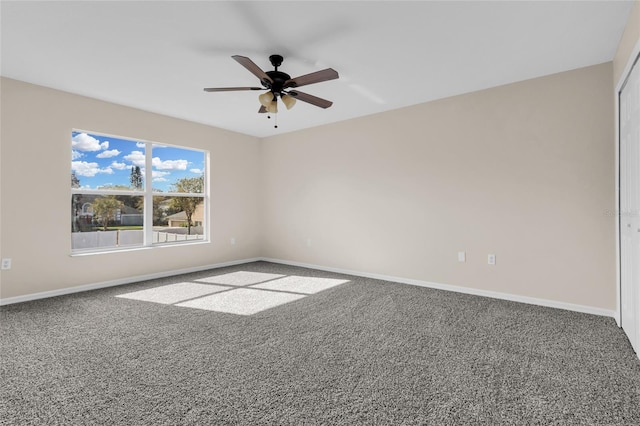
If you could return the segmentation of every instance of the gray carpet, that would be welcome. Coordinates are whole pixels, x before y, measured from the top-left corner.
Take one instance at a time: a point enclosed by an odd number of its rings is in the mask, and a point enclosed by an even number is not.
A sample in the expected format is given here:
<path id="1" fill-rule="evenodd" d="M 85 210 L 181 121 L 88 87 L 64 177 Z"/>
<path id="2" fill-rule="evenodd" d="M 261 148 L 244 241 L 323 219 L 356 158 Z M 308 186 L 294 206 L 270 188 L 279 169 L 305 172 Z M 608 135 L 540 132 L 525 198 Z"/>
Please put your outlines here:
<path id="1" fill-rule="evenodd" d="M 640 363 L 614 319 L 300 268 L 260 262 L 14 305 L 0 307 L 0 424 L 105 424 L 110 425 L 259 424 L 394 424 L 597 424 L 640 424 Z M 349 281 L 247 316 L 116 296 L 176 283 L 205 282 L 214 276 L 243 271 L 343 279 Z"/>

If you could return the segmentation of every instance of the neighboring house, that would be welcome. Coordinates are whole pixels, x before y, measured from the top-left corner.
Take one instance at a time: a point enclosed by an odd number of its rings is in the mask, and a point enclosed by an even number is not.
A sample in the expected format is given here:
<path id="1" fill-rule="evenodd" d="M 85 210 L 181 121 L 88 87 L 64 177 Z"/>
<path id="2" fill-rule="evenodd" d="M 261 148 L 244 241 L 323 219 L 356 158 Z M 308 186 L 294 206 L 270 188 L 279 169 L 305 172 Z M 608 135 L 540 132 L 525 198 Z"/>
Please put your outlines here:
<path id="1" fill-rule="evenodd" d="M 142 225 L 143 215 L 138 209 L 126 205 L 122 205 L 121 209 L 117 209 L 114 213 L 113 217 L 109 219 L 124 225 Z"/>
<path id="2" fill-rule="evenodd" d="M 142 226 L 143 222 L 143 214 L 136 208 L 124 205 L 121 208 L 116 210 L 112 218 L 110 219 L 123 225 L 136 226 Z M 97 196 L 90 196 L 84 198 L 83 202 L 76 207 L 76 219 L 90 225 L 93 220 L 94 214 L 92 203 Z"/>
<path id="3" fill-rule="evenodd" d="M 132 226 L 143 226 L 144 215 L 137 209 L 126 205 L 119 209 L 116 213 L 115 220 L 119 221 L 121 225 Z"/>
<path id="4" fill-rule="evenodd" d="M 93 209 L 91 203 L 84 203 L 82 206 L 80 215 L 83 216 L 92 217 L 93 215 Z"/>
<path id="5" fill-rule="evenodd" d="M 185 212 L 183 211 L 167 216 L 166 219 L 169 227 L 187 227 L 187 217 Z M 200 203 L 196 208 L 192 216 L 192 226 L 202 226 L 204 217 L 204 204 Z"/>

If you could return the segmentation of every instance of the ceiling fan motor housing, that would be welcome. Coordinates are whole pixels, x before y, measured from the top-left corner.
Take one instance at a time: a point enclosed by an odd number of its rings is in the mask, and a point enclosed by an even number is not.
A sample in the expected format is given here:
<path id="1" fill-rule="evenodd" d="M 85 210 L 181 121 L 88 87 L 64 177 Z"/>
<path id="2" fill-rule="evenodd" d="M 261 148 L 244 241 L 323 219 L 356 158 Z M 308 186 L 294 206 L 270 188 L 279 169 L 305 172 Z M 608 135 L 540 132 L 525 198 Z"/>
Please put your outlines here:
<path id="1" fill-rule="evenodd" d="M 277 71 L 266 71 L 265 73 L 272 79 L 273 83 L 269 83 L 265 86 L 270 89 L 273 93 L 277 95 L 281 95 L 281 93 L 284 88 L 284 83 L 292 78 L 289 75 L 283 72 Z"/>

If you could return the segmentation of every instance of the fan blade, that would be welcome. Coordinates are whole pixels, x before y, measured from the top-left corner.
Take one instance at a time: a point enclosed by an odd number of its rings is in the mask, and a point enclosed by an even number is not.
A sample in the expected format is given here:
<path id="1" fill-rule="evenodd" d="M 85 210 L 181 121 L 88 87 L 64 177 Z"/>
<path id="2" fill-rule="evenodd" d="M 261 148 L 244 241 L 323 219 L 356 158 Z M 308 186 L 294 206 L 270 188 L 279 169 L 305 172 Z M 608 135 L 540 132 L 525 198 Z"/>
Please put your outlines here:
<path id="1" fill-rule="evenodd" d="M 259 78 L 262 83 L 268 82 L 269 84 L 273 84 L 273 80 L 259 67 L 250 59 L 246 57 L 238 55 L 235 55 L 231 57 L 235 60 L 257 77 Z"/>
<path id="2" fill-rule="evenodd" d="M 258 112 L 259 113 L 266 113 L 267 111 L 265 106 L 261 106 Z"/>
<path id="3" fill-rule="evenodd" d="M 331 106 L 333 102 L 324 99 L 305 93 L 297 91 L 289 91 L 287 94 L 294 97 L 296 99 L 325 109 Z"/>
<path id="4" fill-rule="evenodd" d="M 257 87 L 230 87 L 226 88 L 204 88 L 204 91 L 209 92 L 215 92 L 234 91 L 257 90 L 265 90 L 265 88 Z"/>
<path id="5" fill-rule="evenodd" d="M 339 78 L 338 72 L 331 68 L 323 70 L 301 76 L 285 81 L 284 88 L 293 87 L 298 87 Z"/>

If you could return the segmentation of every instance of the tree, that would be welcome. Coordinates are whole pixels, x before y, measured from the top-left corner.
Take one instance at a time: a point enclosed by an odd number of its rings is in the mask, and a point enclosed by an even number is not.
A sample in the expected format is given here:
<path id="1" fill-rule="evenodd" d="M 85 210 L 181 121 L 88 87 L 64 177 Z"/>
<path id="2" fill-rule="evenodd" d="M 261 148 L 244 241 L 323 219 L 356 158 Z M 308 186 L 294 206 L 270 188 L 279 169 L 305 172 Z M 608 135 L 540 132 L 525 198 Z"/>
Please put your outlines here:
<path id="1" fill-rule="evenodd" d="M 125 206 L 133 208 L 142 211 L 143 207 L 143 199 L 142 195 L 135 196 L 129 195 L 112 195 L 112 197 L 118 200 Z M 110 184 L 106 185 L 102 185 L 96 189 L 103 190 L 118 190 L 129 191 L 132 189 L 128 186 L 122 185 L 115 185 Z"/>
<path id="2" fill-rule="evenodd" d="M 187 197 L 175 196 L 171 202 L 171 207 L 176 209 L 179 211 L 184 211 L 187 219 L 187 234 L 190 234 L 190 231 L 193 224 L 192 217 L 198 205 L 203 201 L 203 197 Z M 204 176 L 192 178 L 182 178 L 172 185 L 172 192 L 193 193 L 203 193 L 204 185 Z"/>
<path id="3" fill-rule="evenodd" d="M 77 176 L 75 171 L 72 171 L 71 174 L 71 187 L 74 188 L 80 188 L 80 181 Z"/>
<path id="4" fill-rule="evenodd" d="M 138 166 L 132 166 L 131 170 L 130 179 L 131 187 L 138 190 L 143 189 L 143 179 L 140 167 Z"/>
<path id="5" fill-rule="evenodd" d="M 167 216 L 168 216 L 183 210 L 176 209 L 173 205 L 171 196 L 155 195 L 157 192 L 162 193 L 162 191 L 158 191 L 154 190 L 153 203 L 153 226 L 162 226 L 167 225 Z"/>
<path id="6" fill-rule="evenodd" d="M 79 224 L 76 222 L 78 221 L 79 203 L 81 198 L 81 194 L 72 194 L 72 210 L 73 214 L 72 227 L 72 232 L 77 232 L 79 229 Z M 75 189 L 80 187 L 80 181 L 77 176 L 75 171 L 71 171 L 71 188 Z"/>
<path id="7" fill-rule="evenodd" d="M 92 204 L 93 211 L 94 217 L 100 221 L 103 226 L 104 231 L 106 231 L 108 226 L 109 220 L 114 218 L 118 210 L 122 207 L 122 203 L 113 196 L 103 196 L 96 199 Z"/>

